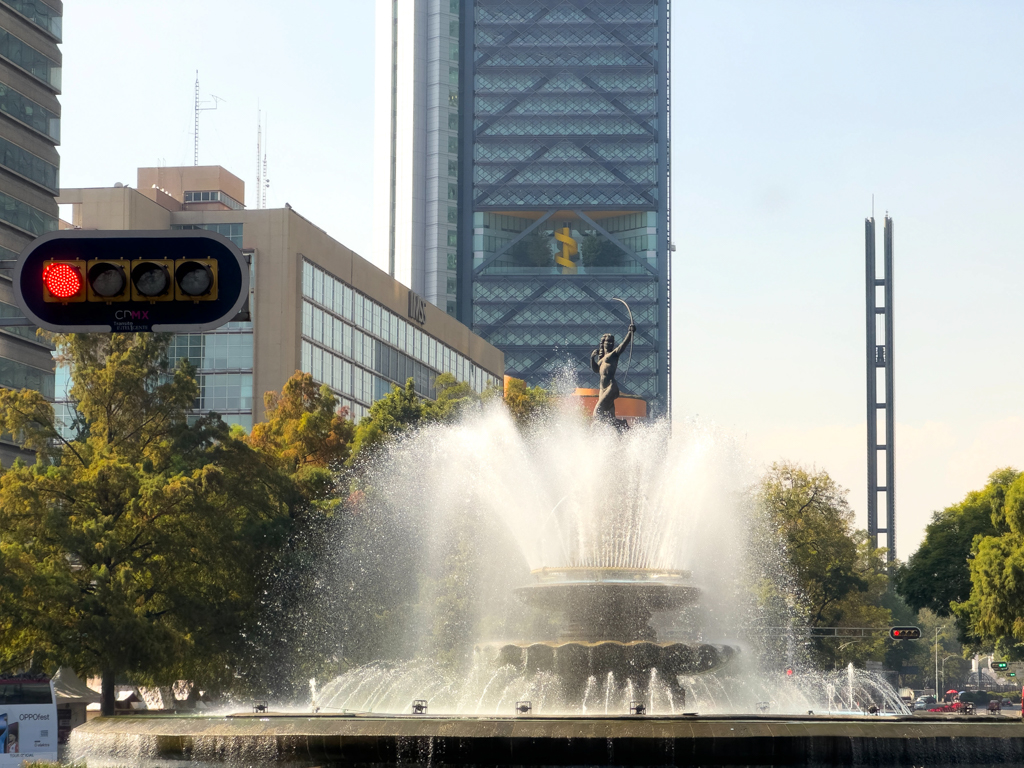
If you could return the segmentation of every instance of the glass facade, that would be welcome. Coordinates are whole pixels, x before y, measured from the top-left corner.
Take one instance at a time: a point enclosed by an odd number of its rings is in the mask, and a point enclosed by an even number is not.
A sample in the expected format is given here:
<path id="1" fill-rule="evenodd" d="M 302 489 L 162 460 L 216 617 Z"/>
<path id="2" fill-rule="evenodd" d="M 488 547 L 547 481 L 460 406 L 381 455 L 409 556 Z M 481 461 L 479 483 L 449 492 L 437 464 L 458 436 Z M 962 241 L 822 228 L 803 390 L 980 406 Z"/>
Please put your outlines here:
<path id="1" fill-rule="evenodd" d="M 13 334 L 49 349 L 54 349 L 53 345 L 37 334 L 35 326 L 0 326 L 0 332 Z M 24 313 L 16 306 L 4 302 L 0 302 L 0 318 L 20 318 L 24 317 Z"/>
<path id="2" fill-rule="evenodd" d="M 21 122 L 46 136 L 58 144 L 60 140 L 60 119 L 57 115 L 5 84 L 0 83 L 0 111 Z"/>
<path id="3" fill-rule="evenodd" d="M 38 236 L 57 230 L 58 226 L 57 218 L 7 194 L 0 192 L 0 219 L 14 226 Z"/>
<path id="4" fill-rule="evenodd" d="M 58 92 L 61 88 L 61 66 L 56 62 L 7 31 L 0 27 L 0 56 L 8 60 L 33 76 L 44 82 Z"/>
<path id="5" fill-rule="evenodd" d="M 184 194 L 184 203 L 219 202 L 234 210 L 240 210 L 244 209 L 244 205 L 221 191 L 186 191 Z"/>
<path id="6" fill-rule="evenodd" d="M 651 414 L 666 413 L 668 397 L 668 282 L 669 278 L 667 0 L 595 0 L 586 3 L 552 0 L 466 0 L 463 12 L 467 44 L 460 63 L 471 73 L 464 81 L 462 130 L 473 138 L 462 143 L 458 240 L 460 281 L 472 290 L 459 296 L 459 318 L 505 353 L 507 374 L 544 386 L 568 364 L 578 372 L 581 385 L 593 383 L 588 358 L 606 332 L 621 339 L 630 322 L 629 311 L 615 298 L 628 302 L 637 328 L 628 375 L 619 367 L 622 392 L 647 398 Z"/>
<path id="7" fill-rule="evenodd" d="M 413 378 L 418 395 L 431 399 L 435 397 L 435 380 L 440 373 L 450 372 L 460 381 L 467 382 L 478 392 L 498 383 L 498 379 L 463 355 L 427 334 L 414 324 L 360 293 L 314 264 L 302 261 L 302 370 L 311 373 L 314 379 L 331 387 L 356 420 L 366 415 L 371 404 L 391 391 L 393 385 L 404 386 L 408 378 Z"/>
<path id="8" fill-rule="evenodd" d="M 46 398 L 52 401 L 54 397 L 55 387 L 53 371 L 44 370 L 5 358 L 0 358 L 0 387 L 20 390 L 25 388 L 38 391 Z"/>
<path id="9" fill-rule="evenodd" d="M 14 172 L 41 185 L 55 194 L 59 194 L 59 168 L 13 143 L 0 137 L 0 164 Z"/>
<path id="10" fill-rule="evenodd" d="M 14 10 L 53 36 L 59 41 L 62 36 L 62 18 L 59 12 L 50 7 L 40 0 L 0 0 L 2 4 Z"/>
<path id="11" fill-rule="evenodd" d="M 254 342 L 252 322 L 230 322 L 215 330 L 203 333 L 177 334 L 169 348 L 169 359 L 173 362 L 185 357 L 196 369 L 196 378 L 201 391 L 193 409 L 196 415 L 217 412 L 227 424 L 239 424 L 248 431 L 253 427 L 253 358 Z M 172 229 L 189 230 L 200 229 L 219 232 L 241 249 L 243 237 L 243 226 L 240 222 L 214 224 L 176 225 Z M 255 286 L 255 263 L 250 266 L 250 285 Z M 255 293 L 250 294 L 250 311 L 255 316 Z"/>

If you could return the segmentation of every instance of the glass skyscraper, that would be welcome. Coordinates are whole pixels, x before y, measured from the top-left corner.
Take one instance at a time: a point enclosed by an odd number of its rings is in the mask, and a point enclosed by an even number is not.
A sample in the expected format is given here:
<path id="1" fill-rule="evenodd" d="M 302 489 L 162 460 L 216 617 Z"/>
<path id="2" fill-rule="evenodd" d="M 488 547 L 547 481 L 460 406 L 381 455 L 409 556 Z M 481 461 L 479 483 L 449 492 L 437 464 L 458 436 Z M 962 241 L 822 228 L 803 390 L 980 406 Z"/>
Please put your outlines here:
<path id="1" fill-rule="evenodd" d="M 621 339 L 631 318 L 619 298 L 628 303 L 638 329 L 628 374 L 621 360 L 618 379 L 624 393 L 647 398 L 652 415 L 667 414 L 669 395 L 670 226 L 669 175 L 669 37 L 667 0 L 463 0 L 461 18 L 458 276 L 458 318 L 505 353 L 506 373 L 542 385 L 567 364 L 580 372 L 585 387 L 593 380 L 588 357 L 606 331 Z"/>

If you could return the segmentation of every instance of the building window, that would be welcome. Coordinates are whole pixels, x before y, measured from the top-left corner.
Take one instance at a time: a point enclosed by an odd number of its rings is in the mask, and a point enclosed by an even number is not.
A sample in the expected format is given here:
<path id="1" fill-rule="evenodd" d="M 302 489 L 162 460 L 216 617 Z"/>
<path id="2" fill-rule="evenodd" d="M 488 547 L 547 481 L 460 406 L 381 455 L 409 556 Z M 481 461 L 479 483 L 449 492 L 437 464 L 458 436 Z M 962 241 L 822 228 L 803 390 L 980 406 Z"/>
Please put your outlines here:
<path id="1" fill-rule="evenodd" d="M 454 85 L 458 85 L 459 79 L 459 69 L 456 67 L 449 67 L 449 80 L 450 84 Z"/>
<path id="2" fill-rule="evenodd" d="M 448 183 L 448 200 L 457 200 L 458 196 L 458 188 L 457 184 Z"/>
<path id="3" fill-rule="evenodd" d="M 14 226 L 38 236 L 58 230 L 58 222 L 56 218 L 28 204 L 0 192 L 0 219 Z"/>
<path id="4" fill-rule="evenodd" d="M 451 112 L 448 117 L 448 126 L 449 130 L 458 130 L 459 126 L 459 116 L 457 112 Z"/>
<path id="5" fill-rule="evenodd" d="M 447 219 L 448 223 L 457 223 L 458 217 L 458 210 L 456 206 L 448 206 L 447 213 Z"/>
<path id="6" fill-rule="evenodd" d="M 456 302 L 449 299 L 446 303 L 446 313 L 455 318 L 456 314 Z"/>
<path id="7" fill-rule="evenodd" d="M 184 194 L 184 202 L 189 203 L 212 202 L 220 202 L 235 210 L 241 210 L 245 206 L 221 191 L 186 191 Z"/>
<path id="8" fill-rule="evenodd" d="M 450 45 L 450 59 L 456 61 L 459 59 L 459 46 L 458 42 L 451 42 Z"/>
<path id="9" fill-rule="evenodd" d="M 60 118 L 54 113 L 4 84 L 0 84 L 0 110 L 19 121 L 47 136 L 55 142 L 60 143 Z"/>
<path id="10" fill-rule="evenodd" d="M 459 22 L 456 18 L 456 20 L 450 20 L 449 27 L 449 35 L 452 37 L 459 38 Z"/>
<path id="11" fill-rule="evenodd" d="M 221 224 L 217 223 L 215 224 L 179 225 L 173 225 L 171 229 L 190 230 L 204 230 L 216 232 L 224 236 L 239 248 L 242 248 L 243 234 L 243 224 L 239 223 L 229 223 Z"/>
<path id="12" fill-rule="evenodd" d="M 39 0 L 0 0 L 5 5 L 13 9 L 52 35 L 60 41 L 62 35 L 62 19 L 58 12 L 52 9 Z"/>
<path id="13" fill-rule="evenodd" d="M 459 105 L 459 95 L 457 90 L 449 90 L 449 107 L 457 110 Z"/>
<path id="14" fill-rule="evenodd" d="M 45 347 L 52 350 L 54 346 L 45 340 L 45 338 L 36 334 L 36 328 L 31 326 L 3 326 L 0 330 L 19 336 L 27 340 Z M 19 318 L 24 317 L 24 313 L 16 306 L 4 302 L 0 302 L 0 318 Z"/>
<path id="15" fill-rule="evenodd" d="M 41 185 L 55 194 L 59 194 L 59 168 L 5 139 L 0 138 L 0 163 L 12 171 Z"/>
<path id="16" fill-rule="evenodd" d="M 458 136 L 448 136 L 448 150 L 450 153 L 457 154 L 459 145 Z"/>
<path id="17" fill-rule="evenodd" d="M 458 243 L 457 242 L 457 230 L 449 230 L 447 236 L 447 243 L 449 247 L 456 247 Z"/>
<path id="18" fill-rule="evenodd" d="M 457 160 L 448 159 L 448 175 L 454 177 L 458 175 L 458 164 Z"/>
<path id="19" fill-rule="evenodd" d="M 448 252 L 447 257 L 447 268 L 454 271 L 457 267 L 457 257 L 455 253 Z"/>
<path id="20" fill-rule="evenodd" d="M 199 399 L 195 407 L 200 410 L 220 411 L 243 410 L 252 410 L 252 374 L 232 373 L 230 374 L 214 374 L 200 375 L 196 377 L 200 388 L 200 394 Z"/>
<path id="21" fill-rule="evenodd" d="M 447 279 L 447 293 L 453 296 L 456 292 L 456 278 L 449 276 Z"/>
<path id="22" fill-rule="evenodd" d="M 5 358 L 0 358 L 0 386 L 12 389 L 30 389 L 40 392 L 46 399 L 53 400 L 55 388 L 54 384 L 55 380 L 53 372 L 40 369 Z"/>
<path id="23" fill-rule="evenodd" d="M 459 13 L 459 0 L 450 0 L 450 13 Z"/>
<path id="24" fill-rule="evenodd" d="M 0 55 L 18 66 L 35 77 L 45 82 L 58 92 L 61 88 L 61 66 L 7 31 L 0 28 Z"/>

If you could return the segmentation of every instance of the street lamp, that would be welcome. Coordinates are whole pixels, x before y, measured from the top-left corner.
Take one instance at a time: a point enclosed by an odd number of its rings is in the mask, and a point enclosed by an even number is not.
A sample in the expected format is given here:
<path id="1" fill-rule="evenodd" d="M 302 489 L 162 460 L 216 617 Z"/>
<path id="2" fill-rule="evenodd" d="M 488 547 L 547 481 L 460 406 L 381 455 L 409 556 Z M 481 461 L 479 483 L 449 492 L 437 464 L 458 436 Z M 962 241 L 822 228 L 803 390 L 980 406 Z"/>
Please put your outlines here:
<path id="1" fill-rule="evenodd" d="M 944 688 L 944 664 L 947 659 L 952 658 L 958 656 L 958 654 L 952 654 L 945 657 L 941 660 L 941 673 L 943 681 L 943 685 L 939 687 Z"/>
<path id="2" fill-rule="evenodd" d="M 944 626 L 935 628 L 934 645 L 935 667 L 935 675 L 934 679 L 936 698 L 938 701 L 939 685 L 939 665 L 937 649 L 937 636 L 940 629 L 944 629 L 947 627 Z"/>

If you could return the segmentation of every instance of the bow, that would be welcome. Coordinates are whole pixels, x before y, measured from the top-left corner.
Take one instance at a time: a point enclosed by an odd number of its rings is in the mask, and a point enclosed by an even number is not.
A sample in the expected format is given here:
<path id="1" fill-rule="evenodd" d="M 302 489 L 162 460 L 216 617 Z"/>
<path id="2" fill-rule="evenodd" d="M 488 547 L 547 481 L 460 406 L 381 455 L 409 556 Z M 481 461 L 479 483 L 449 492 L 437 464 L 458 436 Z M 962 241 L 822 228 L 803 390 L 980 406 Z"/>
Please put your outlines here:
<path id="1" fill-rule="evenodd" d="M 623 299 L 616 297 L 612 297 L 612 300 L 619 301 L 626 307 L 630 320 L 630 325 L 635 327 L 632 314 L 628 304 Z M 633 345 L 633 340 L 631 337 L 630 344 L 630 352 L 626 368 L 623 374 L 623 379 L 627 375 L 631 361 Z"/>

